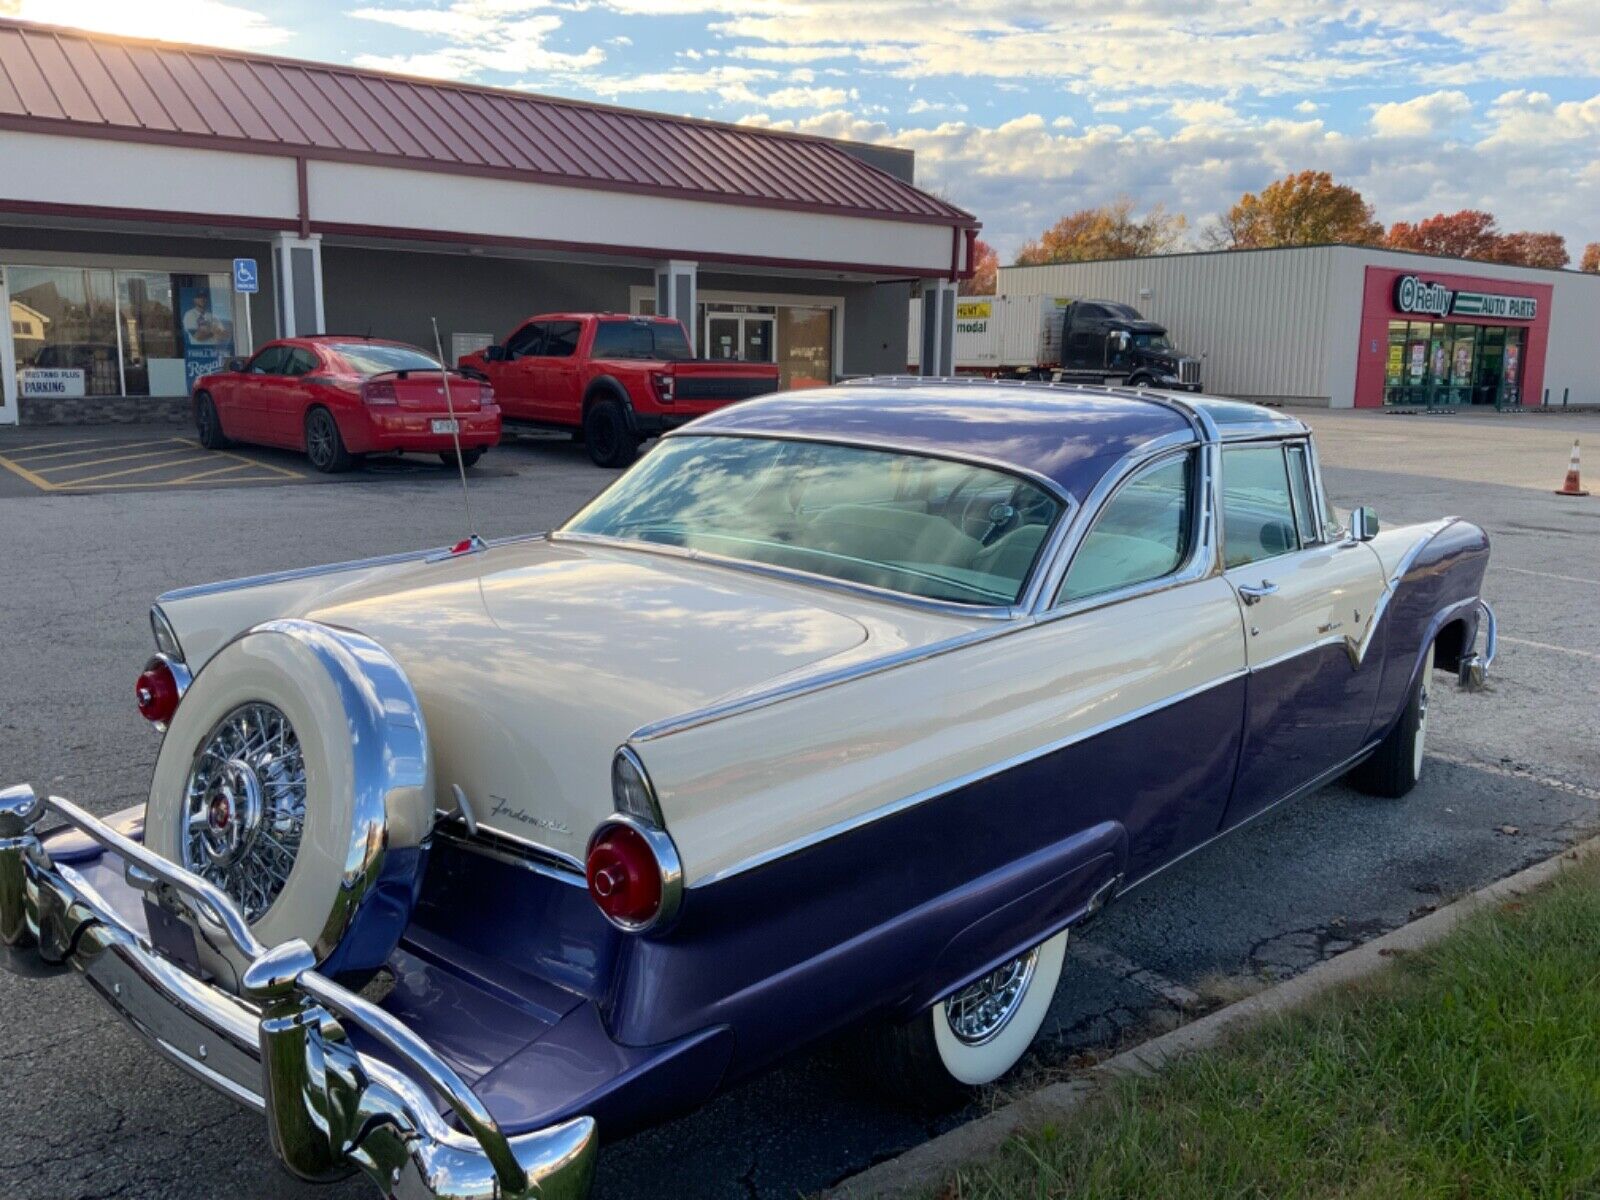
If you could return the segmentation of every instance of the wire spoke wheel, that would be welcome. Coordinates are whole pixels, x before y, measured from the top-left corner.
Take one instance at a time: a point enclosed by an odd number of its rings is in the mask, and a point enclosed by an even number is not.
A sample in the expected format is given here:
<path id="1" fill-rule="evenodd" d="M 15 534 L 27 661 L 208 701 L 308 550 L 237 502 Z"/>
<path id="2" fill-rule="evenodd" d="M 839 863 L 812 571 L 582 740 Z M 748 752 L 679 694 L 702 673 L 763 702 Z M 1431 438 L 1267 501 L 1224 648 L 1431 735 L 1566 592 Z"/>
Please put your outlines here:
<path id="1" fill-rule="evenodd" d="M 946 1015 L 951 1031 L 960 1042 L 969 1046 L 980 1046 L 994 1039 L 1013 1018 L 1020 1007 L 1038 962 L 1039 952 L 1036 948 L 980 978 L 950 997 L 945 1003 Z"/>
<path id="2" fill-rule="evenodd" d="M 255 922 L 269 909 L 284 887 L 297 857 L 305 826 L 307 788 L 303 750 L 293 726 L 280 710 L 266 703 L 249 703 L 231 710 L 200 743 L 188 779 L 185 795 L 186 820 L 182 839 L 184 866 L 224 890 L 238 903 L 249 921 Z"/>

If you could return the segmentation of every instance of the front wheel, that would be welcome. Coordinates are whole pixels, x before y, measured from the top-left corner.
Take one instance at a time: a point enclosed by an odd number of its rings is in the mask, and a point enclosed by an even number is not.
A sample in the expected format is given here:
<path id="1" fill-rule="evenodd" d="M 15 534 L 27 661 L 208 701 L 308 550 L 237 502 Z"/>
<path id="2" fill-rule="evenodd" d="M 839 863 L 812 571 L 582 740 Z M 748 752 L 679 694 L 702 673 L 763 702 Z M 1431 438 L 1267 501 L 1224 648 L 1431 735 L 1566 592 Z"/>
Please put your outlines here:
<path id="1" fill-rule="evenodd" d="M 1370 756 L 1350 773 L 1349 780 L 1358 790 L 1384 798 L 1397 799 L 1409 794 L 1420 778 L 1424 760 L 1429 708 L 1428 666 L 1424 664 L 1399 721 Z"/>
<path id="2" fill-rule="evenodd" d="M 871 1084 L 901 1104 L 923 1109 L 949 1108 L 970 1099 L 971 1089 L 995 1081 L 1012 1069 L 1032 1045 L 1052 1004 L 1063 969 L 1068 932 L 1064 931 L 961 989 L 907 1023 L 872 1029 L 866 1033 L 858 1064 Z"/>
<path id="3" fill-rule="evenodd" d="M 321 473 L 336 473 L 348 470 L 353 462 L 353 458 L 347 449 L 332 414 L 326 408 L 313 408 L 306 417 L 305 430 L 306 452 L 311 465 Z"/>
<path id="4" fill-rule="evenodd" d="M 605 398 L 594 402 L 585 415 L 583 423 L 584 440 L 592 460 L 598 466 L 610 468 L 626 467 L 636 461 L 639 441 L 632 430 L 622 404 L 615 399 Z"/>
<path id="5" fill-rule="evenodd" d="M 219 415 L 214 402 L 209 393 L 201 392 L 195 398 L 195 420 L 198 440 L 203 448 L 210 450 L 218 450 L 226 448 L 229 444 L 229 440 L 223 433 Z"/>

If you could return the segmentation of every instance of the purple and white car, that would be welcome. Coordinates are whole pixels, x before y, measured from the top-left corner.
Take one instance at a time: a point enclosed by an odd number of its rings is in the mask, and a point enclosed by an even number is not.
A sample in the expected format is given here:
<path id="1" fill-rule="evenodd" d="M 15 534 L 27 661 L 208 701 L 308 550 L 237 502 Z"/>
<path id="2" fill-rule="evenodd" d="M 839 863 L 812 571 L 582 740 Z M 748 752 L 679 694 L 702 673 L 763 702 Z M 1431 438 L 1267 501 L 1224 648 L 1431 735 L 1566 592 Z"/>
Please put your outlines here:
<path id="1" fill-rule="evenodd" d="M 214 1087 L 268 1114 L 273 1148 L 297 1176 L 322 1181 L 359 1169 L 395 1197 L 582 1196 L 598 1142 L 685 1111 L 798 1048 L 854 1026 L 878 1081 L 919 1103 L 997 1079 L 1025 1054 L 1059 985 L 1068 930 L 1167 865 L 1279 803 L 1343 776 L 1377 795 L 1402 797 L 1420 775 L 1435 667 L 1475 684 L 1494 655 L 1494 618 L 1479 595 L 1489 549 L 1482 529 L 1455 518 L 1381 532 L 1366 508 L 1340 521 L 1326 499 L 1311 431 L 1291 415 L 1205 396 L 1062 386 L 883 380 L 754 399 L 682 427 L 554 533 L 181 589 L 151 610 L 158 652 L 138 679 L 139 707 L 164 733 L 147 806 L 105 817 L 19 786 L 0 793 L 0 935 L 9 965 L 33 973 L 76 968 L 154 1047 Z"/>

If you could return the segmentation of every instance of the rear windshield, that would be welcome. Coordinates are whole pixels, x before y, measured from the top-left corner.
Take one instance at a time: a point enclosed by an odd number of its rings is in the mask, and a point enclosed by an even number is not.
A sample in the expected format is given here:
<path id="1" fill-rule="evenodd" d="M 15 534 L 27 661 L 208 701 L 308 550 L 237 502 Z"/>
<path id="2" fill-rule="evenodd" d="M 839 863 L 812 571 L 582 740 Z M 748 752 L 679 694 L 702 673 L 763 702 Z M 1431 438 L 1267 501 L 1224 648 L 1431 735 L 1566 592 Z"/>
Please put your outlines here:
<path id="1" fill-rule="evenodd" d="M 401 371 L 438 371 L 441 365 L 434 357 L 415 347 L 378 343 L 325 343 L 327 349 L 337 354 L 356 371 L 365 376 Z"/>
<path id="2" fill-rule="evenodd" d="M 980 606 L 1016 604 L 1061 510 L 1060 502 L 1031 482 L 984 466 L 905 453 L 829 444 L 744 437 L 679 436 L 666 439 L 635 468 L 566 524 L 565 531 L 667 545 L 755 563 L 780 566 L 924 598 Z"/>
<path id="3" fill-rule="evenodd" d="M 624 358 L 669 361 L 684 361 L 693 357 L 682 326 L 674 321 L 602 321 L 598 324 L 591 353 L 592 358 Z"/>

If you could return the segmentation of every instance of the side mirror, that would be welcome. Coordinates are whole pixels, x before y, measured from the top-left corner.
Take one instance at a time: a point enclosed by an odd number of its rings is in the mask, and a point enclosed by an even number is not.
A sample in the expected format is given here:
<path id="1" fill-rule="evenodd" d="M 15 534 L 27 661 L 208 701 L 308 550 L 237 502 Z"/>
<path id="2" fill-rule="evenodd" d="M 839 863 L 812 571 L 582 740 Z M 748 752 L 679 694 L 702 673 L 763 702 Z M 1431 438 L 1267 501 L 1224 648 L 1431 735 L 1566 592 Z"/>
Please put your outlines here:
<path id="1" fill-rule="evenodd" d="M 226 360 L 224 366 L 225 372 L 234 373 L 242 372 L 245 368 L 247 360 L 241 357 L 233 357 Z"/>
<path id="2" fill-rule="evenodd" d="M 1127 331 L 1119 331 L 1114 335 L 1116 345 L 1119 351 L 1125 353 L 1129 348 L 1131 344 L 1131 338 Z"/>
<path id="3" fill-rule="evenodd" d="M 497 344 L 492 344 L 484 348 L 483 355 L 485 361 L 492 362 L 499 362 L 506 361 L 507 357 L 507 353 L 504 346 Z"/>
<path id="4" fill-rule="evenodd" d="M 1349 537 L 1358 541 L 1371 541 L 1379 533 L 1379 520 L 1374 510 L 1369 507 L 1363 506 L 1354 510 L 1350 519 Z"/>

